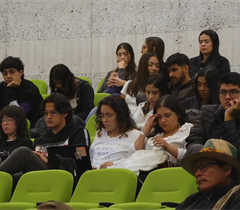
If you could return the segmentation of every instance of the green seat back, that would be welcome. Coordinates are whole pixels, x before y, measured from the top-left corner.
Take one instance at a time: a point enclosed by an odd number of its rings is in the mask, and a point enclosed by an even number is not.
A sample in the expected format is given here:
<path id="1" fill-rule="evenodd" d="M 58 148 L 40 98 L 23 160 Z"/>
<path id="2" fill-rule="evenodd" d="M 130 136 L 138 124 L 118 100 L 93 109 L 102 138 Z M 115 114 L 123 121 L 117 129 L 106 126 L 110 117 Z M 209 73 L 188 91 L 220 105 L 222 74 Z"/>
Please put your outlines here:
<path id="1" fill-rule="evenodd" d="M 98 204 L 100 202 L 111 202 L 115 203 L 130 202 L 134 201 L 135 197 L 136 188 L 137 182 L 137 177 L 135 173 L 129 170 L 125 169 L 96 169 L 98 170 L 93 170 L 85 172 L 81 177 L 79 181 L 72 197 L 70 203 L 74 202 L 79 203 L 94 203 Z"/>
<path id="2" fill-rule="evenodd" d="M 96 115 L 92 115 L 88 120 L 85 127 L 88 131 L 90 136 L 91 142 L 90 141 L 91 145 L 95 137 L 97 131 L 96 127 L 96 123 L 95 121 Z"/>
<path id="3" fill-rule="evenodd" d="M 97 87 L 96 92 L 97 94 L 98 92 L 103 84 L 103 83 L 105 79 L 105 77 L 101 79 Z"/>
<path id="4" fill-rule="evenodd" d="M 5 202 L 9 202 L 10 200 L 12 189 L 13 180 L 11 175 L 5 172 L 0 172 L 0 203 Z"/>
<path id="5" fill-rule="evenodd" d="M 82 80 L 87 81 L 92 87 L 92 81 L 87 77 L 82 76 L 80 77 L 76 77 Z"/>
<path id="6" fill-rule="evenodd" d="M 41 94 L 42 98 L 45 99 L 51 94 Z"/>
<path id="7" fill-rule="evenodd" d="M 48 86 L 46 82 L 42 80 L 34 79 L 29 80 L 32 82 L 38 87 L 40 94 L 47 94 Z"/>
<path id="8" fill-rule="evenodd" d="M 54 200 L 64 202 L 69 202 L 71 196 L 73 184 L 73 178 L 72 174 L 66 171 L 62 170 L 44 170 L 42 171 L 35 171 L 29 172 L 25 174 L 21 177 L 11 198 L 11 202 L 27 202 L 32 203 L 41 202 L 45 202 L 49 200 Z"/>
<path id="9" fill-rule="evenodd" d="M 194 177 L 187 172 L 181 167 L 175 167 L 173 168 L 167 168 L 156 170 L 150 173 L 146 179 L 142 187 L 136 200 L 136 202 L 149 202 L 154 203 L 169 202 L 173 202 L 180 203 L 186 199 L 193 191 L 193 186 L 196 186 L 196 181 Z"/>
<path id="10" fill-rule="evenodd" d="M 100 101 L 104 98 L 110 95 L 111 94 L 105 93 L 95 93 L 94 96 L 94 105 L 95 107 L 98 106 Z"/>

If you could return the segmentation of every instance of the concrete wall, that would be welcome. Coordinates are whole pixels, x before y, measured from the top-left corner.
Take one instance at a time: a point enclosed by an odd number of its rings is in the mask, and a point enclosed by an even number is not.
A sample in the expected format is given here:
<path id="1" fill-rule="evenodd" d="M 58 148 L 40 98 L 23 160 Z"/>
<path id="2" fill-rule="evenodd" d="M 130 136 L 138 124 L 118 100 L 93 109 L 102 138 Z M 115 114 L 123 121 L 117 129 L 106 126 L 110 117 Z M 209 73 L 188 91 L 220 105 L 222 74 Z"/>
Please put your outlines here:
<path id="1" fill-rule="evenodd" d="M 25 62 L 25 74 L 27 78 L 39 78 L 48 81 L 48 74 L 52 66 L 58 63 L 64 63 L 77 75 L 88 76 L 93 82 L 94 88 L 106 73 L 116 67 L 115 49 L 120 42 L 128 42 L 133 46 L 136 56 L 136 62 L 137 64 L 140 56 L 140 49 L 145 38 L 149 36 L 160 36 L 164 41 L 166 46 L 165 59 L 171 54 L 178 51 L 186 54 L 190 57 L 198 55 L 198 35 L 202 30 L 211 28 L 217 31 L 220 37 L 220 53 L 229 59 L 232 71 L 240 71 L 240 1 L 235 0 L 118 0 L 0 0 L 0 60 L 9 55 L 18 56 Z"/>

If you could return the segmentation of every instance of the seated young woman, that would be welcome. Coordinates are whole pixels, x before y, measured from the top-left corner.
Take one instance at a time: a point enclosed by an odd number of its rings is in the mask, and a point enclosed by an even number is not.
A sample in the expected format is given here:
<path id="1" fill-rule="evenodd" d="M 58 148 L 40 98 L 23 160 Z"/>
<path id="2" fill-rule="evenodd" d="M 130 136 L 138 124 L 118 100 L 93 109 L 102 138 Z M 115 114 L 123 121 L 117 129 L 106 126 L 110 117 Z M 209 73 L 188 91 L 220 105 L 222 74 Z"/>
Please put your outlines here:
<path id="1" fill-rule="evenodd" d="M 207 66 L 199 71 L 195 83 L 195 96 L 193 97 L 187 98 L 183 100 L 181 104 L 185 109 L 188 116 L 189 120 L 191 123 L 195 123 L 200 112 L 200 110 L 203 105 L 212 104 L 220 104 L 218 91 L 219 93 L 219 83 L 220 77 L 219 72 L 215 67 Z"/>
<path id="2" fill-rule="evenodd" d="M 159 37 L 147 37 L 144 42 L 141 51 L 142 55 L 148 52 L 153 53 L 157 55 L 159 60 L 159 71 L 168 83 L 170 80 L 169 75 L 167 71 L 166 66 L 163 60 L 165 49 L 165 45 L 163 40 Z"/>
<path id="3" fill-rule="evenodd" d="M 84 121 L 94 106 L 94 91 L 90 84 L 88 82 L 75 77 L 73 73 L 70 71 L 68 67 L 63 64 L 58 64 L 54 66 L 53 66 L 51 70 L 50 69 L 49 85 L 51 89 L 51 93 L 56 92 L 61 93 L 68 98 L 72 108 L 74 111 L 73 113 L 78 116 Z"/>
<path id="4" fill-rule="evenodd" d="M 144 93 L 145 89 L 146 83 L 150 75 L 159 72 L 159 61 L 157 55 L 156 55 L 152 53 L 145 53 L 140 59 L 137 73 L 134 79 L 126 82 L 121 92 L 121 97 L 124 98 L 131 112 L 137 107 L 136 98 L 139 93 Z"/>
<path id="5" fill-rule="evenodd" d="M 208 66 L 212 66 L 216 68 L 219 72 L 220 76 L 221 76 L 225 73 L 230 72 L 230 68 L 229 61 L 224 57 L 220 55 L 219 50 L 219 39 L 218 35 L 215 31 L 211 30 L 205 30 L 200 33 L 200 34 L 198 38 L 200 53 L 200 55 L 196 57 L 190 59 L 190 64 L 189 75 L 191 78 L 195 76 L 199 71 L 201 69 Z"/>
<path id="6" fill-rule="evenodd" d="M 168 153 L 169 155 L 168 163 L 172 165 L 178 165 L 186 151 L 186 144 L 185 140 L 187 136 L 188 137 L 192 124 L 188 122 L 187 116 L 180 103 L 174 96 L 170 95 L 165 95 L 159 99 L 154 108 L 153 115 L 149 117 L 149 118 L 144 127 L 141 134 L 135 143 L 135 148 L 138 150 L 144 149 L 151 150 L 155 147 L 160 147 Z M 154 128 L 153 132 L 150 131 Z"/>
<path id="7" fill-rule="evenodd" d="M 25 146 L 33 150 L 33 144 L 29 136 L 29 133 L 27 127 L 27 120 L 26 116 L 24 112 L 20 107 L 13 105 L 9 105 L 2 109 L 0 115 L 1 122 L 0 133 L 0 161 L 3 162 L 13 151 L 19 147 L 24 146 Z"/>
<path id="8" fill-rule="evenodd" d="M 130 112 L 126 103 L 120 96 L 111 95 L 100 101 L 96 114 L 97 116 L 96 121 L 98 131 L 90 148 L 90 155 L 92 166 L 95 168 L 105 168 L 113 166 L 123 159 L 126 158 L 136 151 L 134 144 L 136 140 L 140 135 L 140 131 L 136 129 L 136 125 L 130 116 Z"/>
<path id="9" fill-rule="evenodd" d="M 159 99 L 161 97 L 165 95 L 170 93 L 168 89 L 167 83 L 161 74 L 157 73 L 150 75 L 148 79 L 146 84 L 145 91 L 147 99 L 147 101 L 145 102 L 140 103 L 136 109 L 132 112 L 131 116 L 135 122 L 138 128 L 142 130 L 145 124 L 149 117 L 153 114 L 153 110 L 156 103 Z"/>
<path id="10" fill-rule="evenodd" d="M 118 65 L 116 69 L 109 72 L 108 72 L 102 85 L 98 92 L 99 93 L 104 93 L 102 92 L 113 94 L 113 93 L 121 95 L 120 94 L 120 92 L 126 81 L 131 80 L 133 79 L 136 74 L 136 67 L 133 48 L 130 44 L 126 43 L 122 43 L 120 44 L 119 44 L 116 50 L 116 54 L 117 60 Z"/>

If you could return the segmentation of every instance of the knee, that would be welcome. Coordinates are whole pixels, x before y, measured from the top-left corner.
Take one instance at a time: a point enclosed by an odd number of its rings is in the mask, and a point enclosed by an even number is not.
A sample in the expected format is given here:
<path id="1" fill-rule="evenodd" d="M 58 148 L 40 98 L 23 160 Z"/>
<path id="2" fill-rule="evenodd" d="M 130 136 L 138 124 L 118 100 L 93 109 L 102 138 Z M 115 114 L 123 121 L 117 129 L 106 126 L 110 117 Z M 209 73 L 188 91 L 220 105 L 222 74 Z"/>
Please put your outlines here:
<path id="1" fill-rule="evenodd" d="M 18 148 L 13 151 L 12 154 L 14 153 L 15 154 L 22 155 L 26 155 L 34 153 L 33 152 L 31 149 L 25 146 L 22 146 Z"/>

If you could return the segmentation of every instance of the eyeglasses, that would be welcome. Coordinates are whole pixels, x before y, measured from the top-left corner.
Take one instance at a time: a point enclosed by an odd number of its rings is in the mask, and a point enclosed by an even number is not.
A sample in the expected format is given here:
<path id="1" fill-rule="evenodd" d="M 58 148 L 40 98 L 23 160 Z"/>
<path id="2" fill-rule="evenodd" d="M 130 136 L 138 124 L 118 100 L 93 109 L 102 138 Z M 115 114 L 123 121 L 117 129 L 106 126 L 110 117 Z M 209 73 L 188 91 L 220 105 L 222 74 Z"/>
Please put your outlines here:
<path id="1" fill-rule="evenodd" d="M 57 111 L 53 111 L 47 112 L 49 111 L 44 111 L 43 114 L 46 118 L 50 113 L 51 118 L 52 117 L 56 117 L 57 115 Z"/>
<path id="2" fill-rule="evenodd" d="M 236 89 L 233 89 L 228 91 L 226 90 L 220 90 L 219 93 L 220 95 L 226 97 L 228 93 L 232 99 L 233 99 L 237 98 L 240 91 Z"/>
<path id="3" fill-rule="evenodd" d="M 1 122 L 1 126 L 3 123 L 9 124 L 11 124 L 15 121 L 14 120 L 13 118 L 2 118 L 0 124 Z"/>
<path id="4" fill-rule="evenodd" d="M 105 114 L 98 115 L 98 119 L 101 121 L 104 119 L 102 118 L 106 118 L 108 120 L 116 114 L 107 113 L 109 114 L 107 114 L 103 115 Z"/>
<path id="5" fill-rule="evenodd" d="M 8 70 L 3 71 L 2 74 L 3 76 L 7 76 L 9 74 L 13 74 L 18 70 L 14 69 L 9 69 L 11 70 L 6 71 Z"/>
<path id="6" fill-rule="evenodd" d="M 207 171 L 209 167 L 209 166 L 214 165 L 220 165 L 222 164 L 216 162 L 214 163 L 204 163 L 198 166 L 199 167 L 194 167 L 193 170 L 194 175 L 198 170 L 199 169 L 202 173 Z"/>

